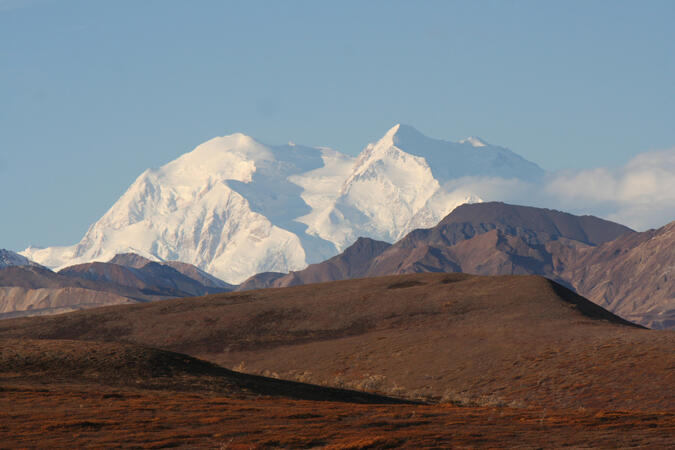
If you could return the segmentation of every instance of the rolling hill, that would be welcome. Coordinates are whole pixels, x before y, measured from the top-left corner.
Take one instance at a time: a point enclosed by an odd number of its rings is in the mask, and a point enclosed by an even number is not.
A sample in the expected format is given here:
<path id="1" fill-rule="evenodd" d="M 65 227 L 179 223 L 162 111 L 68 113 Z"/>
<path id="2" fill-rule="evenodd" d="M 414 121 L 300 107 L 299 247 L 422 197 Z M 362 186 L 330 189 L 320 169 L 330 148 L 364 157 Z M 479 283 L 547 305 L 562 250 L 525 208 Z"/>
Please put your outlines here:
<path id="1" fill-rule="evenodd" d="M 674 222 L 659 229 L 638 233 L 624 226 L 591 216 L 576 216 L 558 211 L 493 202 L 461 205 L 433 228 L 414 230 L 399 241 L 392 245 L 363 238 L 340 254 L 324 262 L 311 265 L 303 270 L 270 277 L 263 275 L 253 277 L 237 289 L 288 286 L 344 279 L 407 273 L 438 272 L 461 272 L 486 275 L 534 274 L 542 275 L 566 285 L 598 304 L 631 321 L 653 328 L 671 328 L 675 326 L 675 251 Z"/>
<path id="2" fill-rule="evenodd" d="M 671 444 L 675 417 L 670 411 L 559 410 L 548 408 L 517 408 L 500 405 L 412 404 L 356 392 L 324 388 L 237 373 L 182 355 L 129 344 L 42 340 L 0 340 L 0 438 L 4 447 L 41 448 L 87 447 L 106 448 L 123 446 L 143 448 L 174 447 L 207 448 L 304 448 L 321 447 L 330 449 L 363 448 L 513 447 L 598 448 L 630 447 L 667 448 Z"/>
<path id="3" fill-rule="evenodd" d="M 13 319 L 0 322 L 0 338 L 97 340 L 133 343 L 187 354 L 241 371 L 331 386 L 351 388 L 412 399 L 559 408 L 603 408 L 641 410 L 672 408 L 675 403 L 672 392 L 675 339 L 672 331 L 653 332 L 631 324 L 556 283 L 539 276 L 506 276 L 490 277 L 461 274 L 411 274 L 232 293 L 125 306 L 104 307 L 57 316 Z"/>
<path id="4" fill-rule="evenodd" d="M 64 384 L 95 385 L 128 388 L 155 389 L 196 392 L 214 392 L 231 397 L 255 398 L 261 395 L 324 401 L 344 401 L 356 403 L 406 403 L 394 399 L 349 390 L 329 388 L 239 373 L 218 366 L 186 355 L 136 345 L 110 342 L 87 342 L 67 340 L 50 340 L 11 339 L 0 341 L 0 384 Z"/>

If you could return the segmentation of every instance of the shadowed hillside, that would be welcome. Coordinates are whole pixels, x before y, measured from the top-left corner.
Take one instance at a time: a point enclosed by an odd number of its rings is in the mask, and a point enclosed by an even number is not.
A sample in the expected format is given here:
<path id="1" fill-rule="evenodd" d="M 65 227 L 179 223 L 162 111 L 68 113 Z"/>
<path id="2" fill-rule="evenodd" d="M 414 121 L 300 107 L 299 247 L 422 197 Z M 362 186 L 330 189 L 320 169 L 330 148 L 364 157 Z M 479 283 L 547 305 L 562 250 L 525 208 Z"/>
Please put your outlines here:
<path id="1" fill-rule="evenodd" d="M 462 274 L 414 274 L 234 293 L 127 306 L 108 307 L 51 317 L 6 320 L 0 323 L 0 337 L 94 340 L 131 342 L 184 353 L 242 371 L 319 384 L 352 388 L 402 397 L 463 403 L 501 403 L 526 406 L 649 409 L 670 408 L 674 403 L 672 389 L 675 340 L 672 332 L 654 332 L 632 325 L 552 281 L 536 276 L 481 277 Z"/>
<path id="2" fill-rule="evenodd" d="M 186 355 L 130 344 L 74 341 L 70 340 L 43 340 L 9 339 L 0 341 L 0 383 L 7 384 L 17 383 L 70 384 L 100 385 L 199 392 L 213 392 L 233 397 L 280 396 L 307 400 L 340 401 L 363 403 L 403 403 L 394 399 L 353 391 L 328 388 L 234 372 L 210 363 Z"/>

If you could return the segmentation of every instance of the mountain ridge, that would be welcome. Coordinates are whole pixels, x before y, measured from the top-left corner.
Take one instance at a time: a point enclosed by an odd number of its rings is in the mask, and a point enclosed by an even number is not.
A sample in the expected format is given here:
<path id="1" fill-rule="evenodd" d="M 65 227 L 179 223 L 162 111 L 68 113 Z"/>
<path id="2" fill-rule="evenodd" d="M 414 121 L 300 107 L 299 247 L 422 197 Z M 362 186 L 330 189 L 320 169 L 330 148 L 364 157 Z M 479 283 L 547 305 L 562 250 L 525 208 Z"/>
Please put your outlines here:
<path id="1" fill-rule="evenodd" d="M 37 265 L 4 267 L 0 269 L 0 318 L 40 315 L 56 314 L 95 307 L 143 302 L 179 297 L 187 297 L 231 291 L 234 287 L 215 278 L 186 263 L 163 264 L 152 261 L 137 255 L 123 254 L 106 263 L 98 262 L 81 264 L 67 267 L 58 272 L 54 272 L 47 268 Z"/>
<path id="2" fill-rule="evenodd" d="M 414 230 L 392 245 L 388 244 L 375 254 L 360 254 L 359 259 L 370 258 L 369 262 L 361 261 L 359 267 L 352 268 L 348 275 L 337 279 L 386 275 L 422 271 L 462 271 L 462 265 L 458 254 L 448 253 L 445 249 L 485 234 L 482 239 L 492 239 L 493 248 L 498 243 L 508 246 L 507 240 L 518 247 L 521 239 L 533 258 L 548 259 L 548 265 L 553 263 L 542 246 L 548 242 L 560 239 L 574 241 L 584 245 L 594 245 L 606 242 L 622 235 L 635 232 L 628 227 L 591 216 L 577 216 L 555 210 L 506 204 L 501 202 L 483 202 L 474 204 L 464 204 L 455 209 L 432 228 Z M 275 280 L 273 286 L 280 287 L 294 278 L 297 285 L 304 277 L 317 281 L 330 281 L 334 279 L 330 274 L 319 275 L 322 269 L 341 259 L 348 260 L 348 253 L 361 253 L 356 244 L 350 247 L 338 256 Z M 477 271 L 475 266 L 467 272 L 487 275 L 508 274 L 503 272 Z M 514 269 L 516 273 L 548 274 L 543 270 L 531 271 Z M 360 238 L 361 246 L 368 238 Z M 414 268 L 415 264 L 421 264 L 418 271 Z M 426 263 L 422 262 L 425 258 L 431 258 Z M 372 246 L 377 241 L 370 240 Z M 470 254 L 472 248 L 466 248 Z M 309 276 L 309 270 L 315 275 Z"/>
<path id="3" fill-rule="evenodd" d="M 423 272 L 460 272 L 483 275 L 537 274 L 545 276 L 574 290 L 624 318 L 651 328 L 675 328 L 675 278 L 672 272 L 675 267 L 675 222 L 656 230 L 639 233 L 625 226 L 591 216 L 577 216 L 557 210 L 511 205 L 499 201 L 461 205 L 432 228 L 414 230 L 393 245 L 388 244 L 376 253 L 367 251 L 364 242 L 374 245 L 376 241 L 361 238 L 360 245 L 354 245 L 335 257 L 302 270 L 272 277 L 254 277 L 236 289 L 280 287 L 337 280 Z M 356 258 L 359 263 L 346 269 L 347 262 Z"/>
<path id="4" fill-rule="evenodd" d="M 395 125 L 379 141 L 370 144 L 355 158 L 325 147 L 310 148 L 299 145 L 268 146 L 240 133 L 209 140 L 161 167 L 144 171 L 106 213 L 92 225 L 79 243 L 69 247 L 27 248 L 21 254 L 48 267 L 57 268 L 95 261 L 104 262 L 120 253 L 131 252 L 156 261 L 181 261 L 190 263 L 226 282 L 236 284 L 257 273 L 294 271 L 336 255 L 361 236 L 393 242 L 412 229 L 433 225 L 459 204 L 482 200 L 470 192 L 443 187 L 448 177 L 478 174 L 529 179 L 541 176 L 543 169 L 508 150 L 482 142 L 455 143 L 427 138 L 409 126 Z"/>

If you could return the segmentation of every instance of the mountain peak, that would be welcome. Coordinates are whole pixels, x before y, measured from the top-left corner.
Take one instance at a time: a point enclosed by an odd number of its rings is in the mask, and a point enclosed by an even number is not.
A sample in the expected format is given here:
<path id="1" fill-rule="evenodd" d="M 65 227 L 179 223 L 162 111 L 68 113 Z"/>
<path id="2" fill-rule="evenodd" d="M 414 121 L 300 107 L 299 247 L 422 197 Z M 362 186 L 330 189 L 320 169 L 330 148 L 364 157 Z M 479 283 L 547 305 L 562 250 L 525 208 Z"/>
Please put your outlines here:
<path id="1" fill-rule="evenodd" d="M 398 123 L 395 125 L 386 132 L 381 141 L 388 141 L 392 143 L 390 144 L 397 145 L 401 141 L 407 141 L 411 139 L 409 138 L 418 139 L 420 137 L 429 139 L 413 127 L 405 124 Z"/>
<path id="2" fill-rule="evenodd" d="M 477 227 L 484 223 L 505 224 L 515 229 L 528 229 L 546 234 L 550 236 L 563 237 L 591 245 L 599 245 L 614 239 L 624 234 L 635 233 L 631 229 L 619 224 L 592 216 L 577 216 L 557 210 L 510 204 L 494 201 L 480 203 L 464 204 L 455 209 L 449 214 L 436 226 L 440 229 L 455 224 L 472 224 Z"/>
<path id="3" fill-rule="evenodd" d="M 254 146 L 260 146 L 260 144 L 252 137 L 242 133 L 238 132 L 223 136 L 218 136 L 211 139 L 196 147 L 193 151 L 206 147 L 215 150 L 221 151 L 226 150 L 243 149 Z"/>
<path id="4" fill-rule="evenodd" d="M 225 137 L 229 137 L 237 140 L 239 144 L 246 145 L 256 142 L 257 142 L 254 138 L 250 136 L 240 132 L 237 132 Z"/>
<path id="5" fill-rule="evenodd" d="M 398 131 L 401 126 L 401 124 L 396 124 L 388 130 L 380 140 L 379 138 L 379 142 L 385 142 L 390 145 L 393 145 L 395 137 L 398 132 Z"/>
<path id="6" fill-rule="evenodd" d="M 413 127 L 405 124 L 397 123 L 386 132 L 378 141 L 369 144 L 366 148 L 377 153 L 382 153 L 393 147 L 415 156 L 424 156 L 417 151 L 426 147 L 435 140 L 426 136 Z"/>
<path id="7" fill-rule="evenodd" d="M 474 147 L 483 147 L 488 146 L 486 142 L 480 138 L 475 136 L 471 136 L 459 141 L 460 144 L 469 144 L 473 146 Z"/>
<path id="8" fill-rule="evenodd" d="M 49 267 L 63 267 L 86 262 L 107 260 L 119 253 L 133 252 L 145 258 L 166 261 L 178 260 L 192 264 L 228 282 L 237 283 L 259 272 L 283 272 L 302 269 L 309 263 L 326 259 L 351 244 L 358 235 L 391 242 L 416 227 L 431 227 L 455 207 L 471 198 L 479 199 L 478 193 L 449 187 L 448 181 L 471 176 L 534 179 L 542 172 L 540 168 L 505 149 L 488 145 L 478 151 L 471 146 L 427 137 L 411 126 L 397 123 L 378 142 L 368 144 L 356 159 L 335 151 L 298 145 L 270 146 L 240 132 L 210 139 L 161 167 L 144 172 L 75 246 L 24 250 L 23 255 Z M 126 255 L 113 261 L 144 263 Z"/>
<path id="9" fill-rule="evenodd" d="M 145 257 L 139 255 L 135 253 L 119 253 L 108 262 L 114 264 L 135 268 L 140 268 L 144 266 L 153 261 Z"/>

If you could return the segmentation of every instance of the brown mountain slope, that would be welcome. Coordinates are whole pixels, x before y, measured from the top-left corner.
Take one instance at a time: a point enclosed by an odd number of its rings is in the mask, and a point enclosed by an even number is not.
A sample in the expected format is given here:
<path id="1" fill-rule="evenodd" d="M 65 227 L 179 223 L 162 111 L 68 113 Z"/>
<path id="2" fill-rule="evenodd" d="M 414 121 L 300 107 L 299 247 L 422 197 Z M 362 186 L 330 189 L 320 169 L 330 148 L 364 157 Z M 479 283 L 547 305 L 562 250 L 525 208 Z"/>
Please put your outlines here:
<path id="1" fill-rule="evenodd" d="M 576 290 L 598 304 L 627 319 L 652 328 L 675 328 L 675 277 L 672 273 L 675 262 L 675 241 L 672 224 L 659 230 L 637 233 L 620 225 L 589 216 L 577 216 L 550 210 L 497 203 L 461 205 L 434 228 L 414 231 L 395 244 L 385 248 L 378 254 L 363 252 L 365 239 L 336 257 L 303 270 L 272 279 L 267 283 L 257 283 L 255 287 L 276 287 L 347 278 L 357 278 L 409 273 L 438 272 L 460 272 L 484 275 L 535 274 L 546 276 Z M 335 270 L 335 262 L 345 263 L 351 260 L 347 255 L 360 252 L 359 263 L 348 269 Z"/>
<path id="2" fill-rule="evenodd" d="M 0 269 L 0 286 L 12 286 L 21 287 L 27 289 L 52 288 L 71 287 L 76 287 L 88 289 L 94 289 L 105 284 L 98 284 L 86 279 L 74 279 L 61 274 L 57 274 L 46 268 L 33 266 L 13 266 Z"/>
<path id="3" fill-rule="evenodd" d="M 540 274 L 565 284 L 610 311 L 633 322 L 659 329 L 675 327 L 675 222 L 659 229 L 640 233 L 631 232 L 598 246 L 593 246 L 570 238 L 558 237 L 549 240 L 549 236 L 527 230 L 510 234 L 508 230 L 496 228 L 452 245 L 433 245 L 421 240 L 410 246 L 402 240 L 374 259 L 365 276 L 375 276 L 393 273 L 438 272 L 462 272 L 487 275 L 506 274 Z M 440 232 L 433 228 L 428 235 L 443 234 L 443 226 L 439 224 Z M 431 238 L 432 243 L 441 240 Z"/>
<path id="4" fill-rule="evenodd" d="M 150 261 L 137 255 L 127 254 L 116 257 L 118 261 L 129 265 L 95 262 L 68 267 L 56 273 L 41 266 L 11 266 L 0 269 L 0 318 L 54 314 L 107 305 L 151 301 L 177 297 L 187 297 L 233 290 L 231 286 L 199 271 L 189 264 L 175 263 L 176 267 L 190 275 L 186 275 L 171 266 Z M 202 278 L 206 284 L 201 283 Z"/>
<path id="5" fill-rule="evenodd" d="M 276 280 L 277 280 L 290 274 L 288 274 L 277 272 L 263 272 L 252 276 L 236 287 L 235 291 L 243 291 L 267 288 L 273 286 Z"/>
<path id="6" fill-rule="evenodd" d="M 149 259 L 134 253 L 120 253 L 113 257 L 108 263 L 134 268 L 141 268 L 152 261 Z"/>
<path id="7" fill-rule="evenodd" d="M 580 246 L 595 245 L 609 241 L 621 235 L 633 233 L 629 228 L 591 216 L 576 216 L 558 211 L 493 202 L 462 205 L 454 210 L 436 226 L 430 229 L 414 230 L 372 261 L 364 275 L 369 276 L 430 271 L 447 272 L 463 272 L 488 275 L 525 274 L 549 275 L 553 272 L 552 257 L 548 244 L 560 240 Z M 423 257 L 410 257 L 413 252 Z M 431 254 L 437 255 L 431 260 L 427 260 Z"/>
<path id="8" fill-rule="evenodd" d="M 453 245 L 461 241 L 494 229 L 500 230 L 509 235 L 523 234 L 535 241 L 538 236 L 546 236 L 548 241 L 561 237 L 593 245 L 597 245 L 614 239 L 621 235 L 635 232 L 628 227 L 592 216 L 577 216 L 559 211 L 541 208 L 507 204 L 499 202 L 487 202 L 483 203 L 465 204 L 456 208 L 434 228 L 415 230 L 399 241 L 400 246 L 410 246 L 419 241 L 429 244 Z"/>
<path id="9" fill-rule="evenodd" d="M 574 251 L 560 252 L 557 275 L 568 282 L 578 291 L 600 305 L 625 318 L 652 328 L 675 328 L 675 221 L 659 229 L 627 235 L 600 246 L 584 248 Z"/>
<path id="10" fill-rule="evenodd" d="M 271 286 L 278 287 L 283 287 L 327 281 L 333 281 L 353 278 L 357 278 L 367 271 L 373 259 L 391 246 L 391 244 L 367 238 L 359 238 L 354 244 L 349 247 L 342 253 L 321 263 L 309 265 L 305 270 L 290 273 L 273 281 Z"/>
<path id="11" fill-rule="evenodd" d="M 225 288 L 212 288 L 205 286 L 196 280 L 181 273 L 177 270 L 167 265 L 149 261 L 148 263 L 139 268 L 130 267 L 112 263 L 95 262 L 76 265 L 62 269 L 57 273 L 72 278 L 89 280 L 95 282 L 104 282 L 135 289 L 146 295 L 162 296 L 166 298 L 196 296 L 232 290 Z"/>
<path id="12" fill-rule="evenodd" d="M 0 269 L 0 318 L 61 313 L 86 308 L 117 304 L 127 304 L 154 298 L 144 295 L 135 289 L 106 282 L 95 282 L 90 280 L 67 277 L 40 266 L 14 266 Z"/>
<path id="13" fill-rule="evenodd" d="M 196 281 L 207 288 L 216 288 L 221 291 L 226 290 L 233 290 L 235 287 L 205 272 L 194 265 L 178 261 L 163 261 L 161 265 L 170 267 L 176 270 L 182 274 Z M 107 262 L 136 269 L 141 269 L 154 261 L 133 253 L 124 253 L 117 255 Z"/>
<path id="14" fill-rule="evenodd" d="M 178 261 L 165 261 L 163 264 L 176 270 L 182 274 L 195 280 L 207 288 L 215 288 L 224 291 L 229 291 L 234 290 L 235 286 L 225 282 L 206 272 L 191 264 Z"/>
<path id="15" fill-rule="evenodd" d="M 102 306 L 137 303 L 133 299 L 111 292 L 73 287 L 29 289 L 12 286 L 8 287 L 0 287 L 0 319 L 28 316 L 57 314 Z"/>
<path id="16" fill-rule="evenodd" d="M 497 201 L 462 205 L 454 210 L 434 228 L 414 230 L 392 246 L 365 238 L 361 238 L 339 255 L 321 263 L 311 265 L 307 268 L 282 277 L 268 278 L 266 283 L 258 278 L 251 288 L 277 287 L 343 279 L 410 273 L 433 272 L 462 272 L 486 275 L 533 274 L 547 275 L 554 278 L 554 260 L 550 243 L 555 242 L 574 247 L 584 247 L 603 243 L 634 231 L 622 225 L 590 216 L 578 216 L 554 210 L 506 204 Z"/>
<path id="17" fill-rule="evenodd" d="M 635 327 L 554 282 L 535 276 L 480 277 L 462 274 L 413 274 L 235 293 L 126 306 L 106 307 L 58 316 L 0 321 L 0 337 L 95 340 L 132 342 L 189 354 L 240 370 L 319 384 L 350 387 L 397 396 L 462 402 L 505 403 L 524 406 L 588 408 L 666 409 L 675 407 L 672 389 L 675 358 L 675 333 L 666 331 L 656 332 Z"/>
<path id="18" fill-rule="evenodd" d="M 126 304 L 165 298 L 148 292 L 145 293 L 135 287 L 122 285 L 106 280 L 93 280 L 80 277 L 72 277 L 52 271 L 44 267 L 16 266 L 0 269 L 0 319 L 12 317 L 56 314 L 107 305 L 120 304 Z"/>

